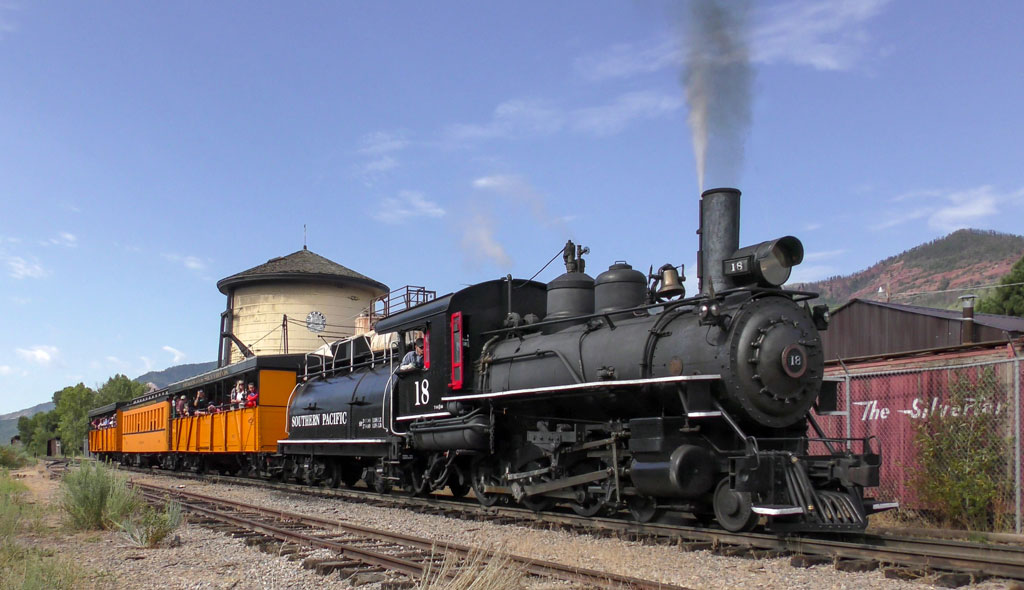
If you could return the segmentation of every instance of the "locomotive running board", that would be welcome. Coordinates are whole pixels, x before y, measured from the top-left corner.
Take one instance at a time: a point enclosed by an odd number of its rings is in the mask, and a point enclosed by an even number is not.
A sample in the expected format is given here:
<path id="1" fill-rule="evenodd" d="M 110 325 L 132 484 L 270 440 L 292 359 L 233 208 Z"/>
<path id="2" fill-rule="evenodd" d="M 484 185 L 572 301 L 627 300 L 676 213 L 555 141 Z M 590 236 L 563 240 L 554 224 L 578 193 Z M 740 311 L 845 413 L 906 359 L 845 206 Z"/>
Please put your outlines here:
<path id="1" fill-rule="evenodd" d="M 549 393 L 557 394 L 562 393 L 572 393 L 596 389 L 607 388 L 640 387 L 650 385 L 695 382 L 718 381 L 721 375 L 708 374 L 706 375 L 689 375 L 627 380 L 609 380 L 579 383 L 567 385 L 513 390 L 485 393 L 442 397 L 442 401 L 460 401 L 531 395 Z"/>

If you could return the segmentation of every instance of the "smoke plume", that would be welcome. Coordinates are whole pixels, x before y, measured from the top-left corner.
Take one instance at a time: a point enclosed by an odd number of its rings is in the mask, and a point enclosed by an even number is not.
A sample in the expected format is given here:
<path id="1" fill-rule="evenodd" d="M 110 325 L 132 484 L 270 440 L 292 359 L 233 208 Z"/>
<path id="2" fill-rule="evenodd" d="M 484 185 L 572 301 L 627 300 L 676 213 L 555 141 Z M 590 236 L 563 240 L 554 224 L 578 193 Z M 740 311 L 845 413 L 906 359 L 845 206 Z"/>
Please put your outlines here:
<path id="1" fill-rule="evenodd" d="M 710 173 L 718 185 L 737 186 L 742 165 L 744 141 L 750 126 L 753 70 L 750 64 L 748 15 L 750 2 L 737 0 L 691 0 L 686 39 L 686 70 L 683 78 L 689 111 L 688 121 L 691 128 L 700 192 L 704 190 L 705 177 Z"/>

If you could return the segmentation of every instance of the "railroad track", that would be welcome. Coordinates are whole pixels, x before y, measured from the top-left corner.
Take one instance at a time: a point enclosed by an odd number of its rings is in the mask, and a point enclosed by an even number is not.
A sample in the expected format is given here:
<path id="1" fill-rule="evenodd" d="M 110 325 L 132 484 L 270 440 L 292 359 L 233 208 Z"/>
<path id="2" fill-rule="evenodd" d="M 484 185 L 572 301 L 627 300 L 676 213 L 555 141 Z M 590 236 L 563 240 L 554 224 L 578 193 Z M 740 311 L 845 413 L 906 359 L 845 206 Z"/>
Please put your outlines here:
<path id="1" fill-rule="evenodd" d="M 49 475 L 50 479 L 60 479 L 67 470 L 71 459 L 65 458 L 50 458 L 48 457 L 44 459 L 45 464 L 45 468 Z"/>
<path id="2" fill-rule="evenodd" d="M 503 554 L 452 543 L 439 543 L 432 540 L 306 515 L 302 515 L 154 485 L 133 482 L 147 500 L 154 502 L 177 501 L 186 511 L 229 526 L 241 528 L 282 542 L 333 551 L 342 559 L 317 564 L 319 571 L 341 570 L 345 577 L 362 572 L 391 571 L 420 579 L 430 567 L 439 568 L 447 555 L 454 555 L 464 563 L 476 559 L 503 559 L 531 575 L 577 583 L 589 588 L 629 590 L 687 590 L 678 586 L 550 562 Z"/>
<path id="3" fill-rule="evenodd" d="M 186 474 L 185 476 L 213 482 L 269 488 L 285 492 L 336 498 L 379 505 L 411 508 L 426 513 L 440 513 L 461 518 L 495 520 L 544 528 L 563 528 L 586 533 L 674 544 L 686 550 L 710 549 L 726 555 L 778 556 L 793 555 L 792 563 L 800 567 L 832 562 L 840 570 L 857 571 L 887 567 L 886 575 L 908 579 L 930 576 L 949 586 L 961 585 L 989 577 L 997 577 L 1024 580 L 1024 544 L 1014 535 L 991 535 L 992 539 L 1004 542 L 981 543 L 949 538 L 945 536 L 926 537 L 884 533 L 868 534 L 779 536 L 760 532 L 734 533 L 723 530 L 689 525 L 684 522 L 640 523 L 618 518 L 596 517 L 584 518 L 571 513 L 549 512 L 538 513 L 515 506 L 484 507 L 473 501 L 434 496 L 426 498 L 395 494 L 384 496 L 362 489 L 335 489 L 223 476 Z M 164 472 L 145 470 L 138 471 L 156 474 Z"/>

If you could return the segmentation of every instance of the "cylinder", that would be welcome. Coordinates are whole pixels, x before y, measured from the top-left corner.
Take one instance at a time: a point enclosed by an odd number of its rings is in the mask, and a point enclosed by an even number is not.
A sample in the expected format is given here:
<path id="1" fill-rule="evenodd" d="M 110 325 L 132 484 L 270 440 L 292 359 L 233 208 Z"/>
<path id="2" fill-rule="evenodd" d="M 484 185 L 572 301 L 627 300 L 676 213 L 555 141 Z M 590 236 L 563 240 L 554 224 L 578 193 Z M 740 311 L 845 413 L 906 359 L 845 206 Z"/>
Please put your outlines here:
<path id="1" fill-rule="evenodd" d="M 695 445 L 685 444 L 675 449 L 670 456 L 660 460 L 650 461 L 633 460 L 630 469 L 630 477 L 635 487 L 643 494 L 656 497 L 671 497 L 696 498 L 710 490 L 715 481 L 716 467 L 714 458 L 708 450 Z"/>
<path id="2" fill-rule="evenodd" d="M 708 190 L 701 194 L 700 247 L 699 257 L 700 265 L 698 276 L 702 295 L 709 295 L 713 289 L 716 293 L 731 286 L 723 271 L 722 262 L 739 249 L 739 220 L 741 191 L 734 188 L 717 188 Z"/>

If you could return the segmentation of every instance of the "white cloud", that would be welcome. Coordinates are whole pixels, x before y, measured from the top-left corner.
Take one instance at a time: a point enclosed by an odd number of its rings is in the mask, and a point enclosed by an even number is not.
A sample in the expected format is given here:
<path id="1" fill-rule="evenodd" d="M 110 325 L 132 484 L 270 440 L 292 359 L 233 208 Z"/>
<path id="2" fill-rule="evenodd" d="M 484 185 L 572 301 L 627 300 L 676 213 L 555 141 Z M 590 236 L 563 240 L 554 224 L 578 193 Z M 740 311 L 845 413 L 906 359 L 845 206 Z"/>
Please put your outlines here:
<path id="1" fill-rule="evenodd" d="M 192 270 L 200 271 L 206 268 L 205 262 L 200 258 L 193 256 L 185 256 L 174 254 L 164 254 L 163 257 L 169 261 L 181 264 L 186 268 Z"/>
<path id="2" fill-rule="evenodd" d="M 360 141 L 360 146 L 357 151 L 361 154 L 373 156 L 378 156 L 402 150 L 409 146 L 410 142 L 405 136 L 405 132 L 398 132 L 376 131 L 363 136 Z"/>
<path id="3" fill-rule="evenodd" d="M 3 259 L 8 268 L 10 276 L 16 279 L 33 278 L 37 279 L 44 278 L 51 274 L 37 262 L 31 262 L 19 256 L 7 256 Z"/>
<path id="4" fill-rule="evenodd" d="M 449 139 L 458 142 L 475 141 L 493 139 L 519 139 L 549 135 L 560 130 L 564 123 L 564 116 L 556 109 L 540 101 L 516 99 L 501 103 L 495 109 L 490 121 L 483 124 L 458 124 L 450 126 L 445 133 Z"/>
<path id="5" fill-rule="evenodd" d="M 822 260 L 839 257 L 848 252 L 848 250 L 844 249 L 836 249 L 838 250 L 821 251 L 806 253 L 804 257 L 804 262 L 810 262 Z"/>
<path id="6" fill-rule="evenodd" d="M 883 215 L 883 220 L 875 224 L 869 226 L 869 230 L 882 230 L 897 226 L 907 222 L 912 221 L 926 217 L 933 211 L 929 208 L 918 208 L 913 210 L 899 213 L 891 212 Z"/>
<path id="7" fill-rule="evenodd" d="M 141 371 L 142 373 L 149 372 L 152 368 L 152 362 L 149 358 L 144 356 L 139 357 L 143 364 L 143 368 Z"/>
<path id="8" fill-rule="evenodd" d="M 16 305 L 22 306 L 23 305 L 27 305 L 31 303 L 33 299 L 27 297 L 10 296 L 10 301 Z"/>
<path id="9" fill-rule="evenodd" d="M 804 229 L 806 231 L 814 231 L 822 228 L 824 224 L 816 222 L 805 224 Z"/>
<path id="10" fill-rule="evenodd" d="M 1013 191 L 1000 191 L 989 185 L 983 185 L 978 187 L 955 191 L 930 189 L 901 194 L 890 200 L 894 207 L 884 214 L 881 222 L 868 226 L 872 230 L 884 230 L 916 220 L 926 219 L 929 227 L 933 229 L 948 232 L 977 225 L 986 219 L 998 214 L 1007 207 L 1024 201 L 1024 188 Z M 908 210 L 900 210 L 898 205 L 909 201 L 919 204 L 913 208 Z M 920 200 L 926 200 L 926 204 L 921 205 Z"/>
<path id="11" fill-rule="evenodd" d="M 9 34 L 17 30 L 17 28 L 13 20 L 8 13 L 18 9 L 15 5 L 7 3 L 0 3 L 0 41 Z"/>
<path id="12" fill-rule="evenodd" d="M 0 375 L 10 375 L 14 372 L 13 368 L 7 365 L 0 365 Z"/>
<path id="13" fill-rule="evenodd" d="M 763 23 L 755 28 L 751 45 L 755 61 L 766 63 L 789 63 L 806 66 L 821 70 L 846 70 L 858 63 L 871 41 L 866 29 L 866 23 L 881 12 L 892 0 L 827 0 L 813 3 L 794 1 L 765 8 L 757 20 Z"/>
<path id="14" fill-rule="evenodd" d="M 379 158 L 366 162 L 361 169 L 364 174 L 370 175 L 382 173 L 395 168 L 398 166 L 398 161 L 390 156 L 386 155 Z"/>
<path id="15" fill-rule="evenodd" d="M 488 262 L 505 267 L 509 266 L 511 261 L 504 248 L 497 240 L 494 233 L 493 224 L 489 218 L 482 214 L 476 214 L 469 224 L 465 226 L 462 242 L 465 254 L 468 260 L 475 263 Z"/>
<path id="16" fill-rule="evenodd" d="M 813 282 L 827 278 L 835 275 L 839 273 L 835 267 L 828 265 L 800 265 L 793 268 L 790 278 L 786 283 L 788 285 Z"/>
<path id="17" fill-rule="evenodd" d="M 487 140 L 513 140 L 547 136 L 567 128 L 573 132 L 596 136 L 606 136 L 618 133 L 636 120 L 657 118 L 678 110 L 683 106 L 683 96 L 650 91 L 636 91 L 621 95 L 608 104 L 565 111 L 539 101 L 509 100 L 498 105 L 491 120 L 482 124 L 458 124 L 450 126 L 446 131 L 447 140 L 462 143 Z"/>
<path id="18" fill-rule="evenodd" d="M 983 186 L 978 188 L 954 193 L 946 196 L 947 204 L 939 208 L 929 216 L 928 223 L 931 228 L 947 231 L 970 227 L 982 219 L 998 213 L 997 203 L 1001 200 L 1001 196 L 994 193 L 991 186 Z"/>
<path id="19" fill-rule="evenodd" d="M 361 178 L 365 184 L 372 185 L 387 172 L 398 167 L 400 163 L 396 155 L 410 146 L 411 144 L 404 131 L 376 131 L 365 135 L 360 140 L 355 153 L 364 158 L 363 162 L 355 167 L 355 174 Z"/>
<path id="20" fill-rule="evenodd" d="M 762 4 L 752 16 L 753 25 L 750 47 L 753 61 L 765 64 L 787 63 L 822 70 L 847 70 L 859 63 L 872 41 L 867 29 L 868 22 L 880 13 L 893 0 L 828 0 L 809 2 L 800 0 L 771 5 Z M 601 52 L 579 58 L 575 62 L 576 71 L 584 78 L 593 81 L 632 77 L 668 69 L 682 69 L 685 60 L 680 42 L 666 36 L 644 42 L 617 44 Z"/>
<path id="21" fill-rule="evenodd" d="M 187 356 L 182 352 L 172 347 L 168 346 L 163 346 L 161 349 L 172 354 L 173 358 L 172 363 L 178 364 Z"/>
<path id="22" fill-rule="evenodd" d="M 16 349 L 17 355 L 25 360 L 44 366 L 48 366 L 56 359 L 59 354 L 59 350 L 56 346 L 40 345 L 25 349 L 20 348 Z"/>
<path id="23" fill-rule="evenodd" d="M 54 245 L 72 248 L 77 247 L 78 244 L 76 235 L 66 232 L 60 232 L 57 236 L 40 243 L 45 246 Z"/>
<path id="24" fill-rule="evenodd" d="M 640 74 L 656 72 L 662 69 L 679 67 L 683 62 L 682 50 L 677 42 L 668 38 L 663 38 L 651 43 L 643 44 L 617 44 L 598 54 L 578 58 L 575 62 L 575 68 L 583 77 L 593 81 L 630 77 Z"/>
<path id="25" fill-rule="evenodd" d="M 683 95 L 671 95 L 647 91 L 624 94 L 608 105 L 579 109 L 572 114 L 573 128 L 577 131 L 598 136 L 612 135 L 620 132 L 635 120 L 657 118 L 678 110 L 683 106 Z"/>
<path id="26" fill-rule="evenodd" d="M 436 202 L 428 200 L 420 192 L 404 190 L 399 192 L 398 197 L 389 197 L 382 200 L 376 211 L 371 214 L 373 218 L 384 223 L 397 224 L 414 218 L 423 217 L 438 218 L 444 216 L 446 212 Z"/>

